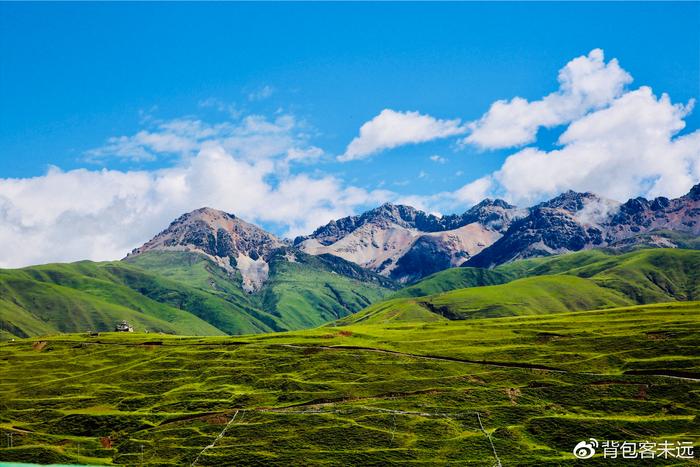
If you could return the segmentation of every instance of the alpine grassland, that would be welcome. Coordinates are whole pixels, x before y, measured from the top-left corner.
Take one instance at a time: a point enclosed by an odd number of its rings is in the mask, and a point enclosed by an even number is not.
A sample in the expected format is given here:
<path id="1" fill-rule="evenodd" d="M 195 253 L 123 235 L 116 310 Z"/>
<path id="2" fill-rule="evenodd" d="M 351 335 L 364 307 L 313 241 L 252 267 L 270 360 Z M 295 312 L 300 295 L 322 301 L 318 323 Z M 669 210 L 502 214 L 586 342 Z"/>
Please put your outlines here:
<path id="1" fill-rule="evenodd" d="M 13 462 L 143 465 L 375 465 L 396 464 L 451 465 L 583 465 L 570 452 L 577 442 L 591 438 L 634 441 L 700 441 L 698 393 L 700 389 L 700 302 L 677 302 L 587 311 L 451 321 L 435 314 L 382 324 L 333 325 L 312 330 L 233 337 L 182 337 L 154 334 L 105 333 L 97 336 L 69 334 L 17 340 L 0 344 L 0 461 Z M 682 465 L 683 460 L 636 461 L 635 465 Z M 613 465 L 597 455 L 585 465 Z"/>
<path id="2" fill-rule="evenodd" d="M 314 327 L 356 312 L 391 293 L 392 282 L 339 260 L 339 264 L 331 264 L 332 260 L 300 254 L 294 263 L 273 258 L 269 279 L 262 290 L 250 294 L 242 289 L 240 274 L 229 274 L 202 255 L 184 252 L 149 252 L 126 261 L 98 262 L 83 261 L 65 264 L 51 264 L 11 270 L 0 270 L 0 337 L 23 337 L 61 332 L 110 331 L 119 320 L 126 319 L 139 331 L 159 332 L 184 335 L 237 335 Z M 332 272 L 343 267 L 349 269 L 344 275 Z"/>
<path id="3" fill-rule="evenodd" d="M 700 299 L 700 251 L 675 249 L 646 249 L 623 254 L 594 250 L 556 256 L 517 261 L 489 270 L 473 268 L 454 268 L 437 273 L 392 295 L 387 301 L 379 302 L 341 320 L 342 324 L 363 323 L 383 323 L 396 320 L 412 319 L 417 314 L 424 316 L 436 314 L 452 320 L 573 311 L 678 300 L 683 301 Z"/>

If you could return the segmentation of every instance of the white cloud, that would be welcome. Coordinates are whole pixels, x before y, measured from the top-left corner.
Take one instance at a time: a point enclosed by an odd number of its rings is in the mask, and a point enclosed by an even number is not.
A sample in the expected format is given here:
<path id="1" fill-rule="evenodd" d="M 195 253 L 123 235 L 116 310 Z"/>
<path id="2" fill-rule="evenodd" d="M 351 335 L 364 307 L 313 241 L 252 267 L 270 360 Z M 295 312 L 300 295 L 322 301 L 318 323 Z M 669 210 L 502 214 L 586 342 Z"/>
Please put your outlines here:
<path id="1" fill-rule="evenodd" d="M 432 161 L 441 164 L 445 164 L 448 160 L 445 158 L 439 155 L 433 155 L 428 158 Z"/>
<path id="2" fill-rule="evenodd" d="M 400 112 L 385 108 L 381 113 L 361 126 L 359 136 L 354 138 L 348 146 L 344 154 L 338 157 L 341 162 L 366 158 L 384 149 L 388 149 L 407 144 L 415 144 L 464 133 L 465 129 L 461 124 L 459 119 L 449 120 L 440 120 L 428 115 L 423 115 L 416 112 Z"/>
<path id="3" fill-rule="evenodd" d="M 558 78 L 560 86 L 558 90 L 539 100 L 530 102 L 520 97 L 495 102 L 481 119 L 469 124 L 470 134 L 461 141 L 488 149 L 503 148 L 517 146 L 533 142 L 540 127 L 552 127 L 568 123 L 582 116 L 589 111 L 604 107 L 621 95 L 626 84 L 632 81 L 631 76 L 620 67 L 615 58 L 605 63 L 603 50 L 594 48 L 588 55 L 575 58 L 560 70 Z"/>
<path id="4" fill-rule="evenodd" d="M 647 86 L 620 97 L 608 108 L 590 114 L 571 124 L 560 138 L 563 148 L 549 152 L 528 148 L 509 157 L 495 176 L 511 198 L 524 201 L 548 196 L 567 189 L 594 192 L 613 199 L 623 200 L 640 194 L 674 196 L 682 195 L 698 180 L 692 175 L 700 160 L 700 146 L 697 132 L 686 136 L 673 138 L 685 125 L 683 119 L 689 110 L 686 106 L 672 104 L 667 94 L 657 98 Z"/>
<path id="5" fill-rule="evenodd" d="M 258 101 L 266 99 L 272 96 L 274 92 L 274 88 L 268 85 L 266 85 L 248 94 L 248 100 L 253 101 Z"/>
<path id="6" fill-rule="evenodd" d="M 305 162 L 314 161 L 318 159 L 324 155 L 324 151 L 322 149 L 315 146 L 309 146 L 311 147 L 300 149 L 302 148 L 290 148 L 287 152 L 286 161 L 303 161 Z"/>
<path id="7" fill-rule="evenodd" d="M 510 201 L 522 206 L 553 196 L 565 190 L 590 191 L 611 199 L 623 201 L 636 196 L 659 196 L 676 197 L 685 194 L 692 186 L 700 181 L 700 129 L 682 136 L 677 135 L 685 126 L 684 118 L 692 109 L 692 101 L 686 105 L 672 103 L 668 95 L 655 96 L 649 87 L 641 87 L 614 100 L 609 107 L 592 112 L 571 123 L 559 139 L 561 149 L 546 151 L 536 148 L 526 148 L 508 157 L 499 170 L 451 194 L 458 199 L 473 200 L 480 197 L 501 195 Z"/>
<path id="8" fill-rule="evenodd" d="M 488 197 L 492 189 L 493 181 L 490 176 L 484 176 L 465 185 L 461 188 L 450 194 L 453 199 L 457 204 L 470 206 L 478 203 L 482 200 Z"/>
<path id="9" fill-rule="evenodd" d="M 140 132 L 123 140 L 157 157 L 161 151 L 184 151 L 170 167 L 149 171 L 90 170 L 83 169 L 66 171 L 53 167 L 43 176 L 19 179 L 0 179 L 0 267 L 12 267 L 55 261 L 118 259 L 156 234 L 182 213 L 204 206 L 226 210 L 252 222 L 278 226 L 289 236 L 305 233 L 330 220 L 352 214 L 360 207 L 371 206 L 387 201 L 393 194 L 382 190 L 369 191 L 347 185 L 335 177 L 321 175 L 291 174 L 289 163 L 319 156 L 320 149 L 306 144 L 298 134 L 298 123 L 290 117 L 281 117 L 272 121 L 257 117 L 245 118 L 239 125 L 210 125 L 194 120 L 179 120 L 161 123 L 145 137 Z M 174 143 L 163 135 L 176 135 L 188 143 Z M 104 149 L 105 158 L 111 156 L 111 150 Z"/>
<path id="10" fill-rule="evenodd" d="M 309 156 L 317 153 L 318 149 L 307 148 L 308 136 L 305 132 L 305 124 L 296 120 L 294 116 L 282 113 L 272 120 L 260 115 L 249 115 L 237 122 L 228 121 L 212 124 L 191 117 L 166 121 L 156 121 L 147 129 L 130 136 L 110 137 L 102 147 L 86 151 L 85 157 L 88 162 L 101 163 L 113 159 L 136 161 L 153 160 L 165 155 L 181 157 L 191 157 L 207 145 L 214 141 L 235 156 L 254 160 L 275 157 L 288 151 L 291 159 L 299 159 L 303 153 Z"/>

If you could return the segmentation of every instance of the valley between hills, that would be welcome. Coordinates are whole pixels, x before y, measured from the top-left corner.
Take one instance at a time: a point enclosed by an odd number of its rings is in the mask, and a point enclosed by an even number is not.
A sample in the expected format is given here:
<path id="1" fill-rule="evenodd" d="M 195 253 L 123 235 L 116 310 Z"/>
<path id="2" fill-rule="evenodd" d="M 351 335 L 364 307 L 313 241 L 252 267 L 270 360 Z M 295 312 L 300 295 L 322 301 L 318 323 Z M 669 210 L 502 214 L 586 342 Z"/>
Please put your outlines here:
<path id="1" fill-rule="evenodd" d="M 486 200 L 463 214 L 438 218 L 404 206 L 385 205 L 364 214 L 332 222 L 308 236 L 285 241 L 230 214 L 207 208 L 187 213 L 121 261 L 50 264 L 0 272 L 0 462 L 45 464 L 126 465 L 572 465 L 619 465 L 599 454 L 582 462 L 571 451 L 581 440 L 700 442 L 700 377 L 700 251 L 698 247 L 699 186 L 680 199 L 632 200 L 614 205 L 591 194 L 569 192 L 533 208 L 519 209 L 499 200 Z M 692 465 L 696 460 L 666 458 L 633 465 Z M 118 321 L 126 319 L 136 332 L 112 332 Z"/>

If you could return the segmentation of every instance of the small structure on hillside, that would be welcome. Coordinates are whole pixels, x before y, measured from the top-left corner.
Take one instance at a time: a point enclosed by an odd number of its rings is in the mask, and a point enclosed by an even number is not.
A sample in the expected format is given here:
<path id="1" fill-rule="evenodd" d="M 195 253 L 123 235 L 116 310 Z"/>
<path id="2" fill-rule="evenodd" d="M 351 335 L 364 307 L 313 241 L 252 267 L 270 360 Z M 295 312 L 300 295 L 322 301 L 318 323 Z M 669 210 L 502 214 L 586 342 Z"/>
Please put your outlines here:
<path id="1" fill-rule="evenodd" d="M 134 328 L 125 320 L 122 320 L 121 322 L 117 324 L 115 328 L 115 332 L 134 332 Z"/>

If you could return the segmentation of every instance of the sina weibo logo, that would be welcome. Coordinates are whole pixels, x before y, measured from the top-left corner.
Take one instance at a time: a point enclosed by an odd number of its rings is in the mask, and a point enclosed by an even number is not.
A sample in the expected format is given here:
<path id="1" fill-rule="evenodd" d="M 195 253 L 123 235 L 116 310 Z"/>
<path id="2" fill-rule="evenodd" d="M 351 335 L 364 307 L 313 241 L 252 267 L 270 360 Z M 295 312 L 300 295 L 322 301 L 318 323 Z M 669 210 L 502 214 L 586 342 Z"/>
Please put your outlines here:
<path id="1" fill-rule="evenodd" d="M 574 456 L 579 459 L 589 459 L 595 454 L 595 450 L 598 446 L 598 441 L 594 438 L 590 438 L 589 441 L 581 441 L 574 447 L 573 452 Z"/>

